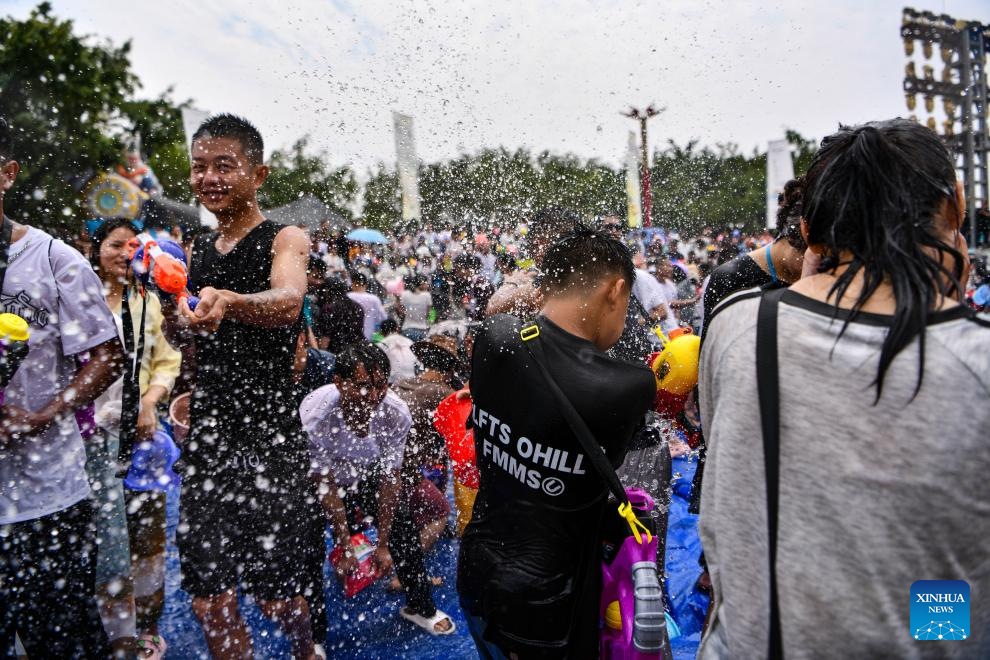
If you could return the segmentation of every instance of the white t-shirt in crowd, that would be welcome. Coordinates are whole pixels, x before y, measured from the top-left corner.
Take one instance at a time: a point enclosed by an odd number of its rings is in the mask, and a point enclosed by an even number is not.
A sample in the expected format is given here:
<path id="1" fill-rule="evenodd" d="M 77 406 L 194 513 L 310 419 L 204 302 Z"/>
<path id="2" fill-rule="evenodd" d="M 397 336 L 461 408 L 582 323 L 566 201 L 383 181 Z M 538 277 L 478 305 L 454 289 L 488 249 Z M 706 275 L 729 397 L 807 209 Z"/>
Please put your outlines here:
<path id="1" fill-rule="evenodd" d="M 117 337 L 117 326 L 103 296 L 102 285 L 88 262 L 77 251 L 38 229 L 29 227 L 25 236 L 9 246 L 10 259 L 2 291 L 2 311 L 18 314 L 30 324 L 29 353 L 5 390 L 5 402 L 33 411 L 41 409 L 69 384 L 77 371 L 75 356 Z M 90 494 L 85 471 L 86 457 L 82 438 L 75 419 L 69 416 L 36 437 L 7 442 L 0 451 L 0 525 L 39 518 L 72 506 Z"/>
<path id="2" fill-rule="evenodd" d="M 363 332 L 366 339 L 371 341 L 373 335 L 378 326 L 388 317 L 381 300 L 373 294 L 366 292 L 349 292 L 347 295 L 355 302 L 361 306 L 364 312 L 364 323 Z"/>
<path id="3" fill-rule="evenodd" d="M 664 328 L 668 330 L 677 327 L 677 322 L 675 314 L 669 304 L 670 301 L 676 299 L 676 287 L 674 287 L 673 298 L 671 298 L 669 290 L 645 269 L 636 269 L 636 276 L 633 286 L 633 293 L 647 311 L 652 313 L 655 308 L 662 304 L 666 306 L 666 316 L 663 322 Z"/>
<path id="4" fill-rule="evenodd" d="M 328 272 L 332 273 L 337 272 L 344 272 L 346 269 L 346 265 L 343 259 L 336 254 L 328 253 L 323 255 L 322 259 L 327 266 Z"/>
<path id="5" fill-rule="evenodd" d="M 403 292 L 400 297 L 400 301 L 405 310 L 405 318 L 403 327 L 413 329 L 427 329 L 429 325 L 428 319 L 432 298 L 428 291 L 410 291 L 408 290 Z"/>
<path id="6" fill-rule="evenodd" d="M 383 338 L 378 344 L 386 354 L 389 360 L 391 368 L 389 382 L 394 383 L 406 378 L 412 378 L 416 376 L 415 368 L 418 361 L 410 348 L 414 342 L 408 338 L 398 333 L 393 333 Z"/>
<path id="7" fill-rule="evenodd" d="M 478 252 L 476 255 L 479 259 L 481 263 L 481 274 L 485 276 L 490 281 L 494 281 L 496 276 L 496 256 L 490 252 L 486 254 Z"/>
<path id="8" fill-rule="evenodd" d="M 395 470 L 401 469 L 406 439 L 412 424 L 411 414 L 407 406 L 398 395 L 390 390 L 372 415 L 368 436 L 361 437 L 347 427 L 339 403 L 340 395 L 335 385 L 330 384 L 316 389 L 303 400 L 299 410 L 300 418 L 309 438 L 312 474 L 325 474 L 331 470 L 338 487 L 353 487 L 371 476 L 377 466 Z"/>

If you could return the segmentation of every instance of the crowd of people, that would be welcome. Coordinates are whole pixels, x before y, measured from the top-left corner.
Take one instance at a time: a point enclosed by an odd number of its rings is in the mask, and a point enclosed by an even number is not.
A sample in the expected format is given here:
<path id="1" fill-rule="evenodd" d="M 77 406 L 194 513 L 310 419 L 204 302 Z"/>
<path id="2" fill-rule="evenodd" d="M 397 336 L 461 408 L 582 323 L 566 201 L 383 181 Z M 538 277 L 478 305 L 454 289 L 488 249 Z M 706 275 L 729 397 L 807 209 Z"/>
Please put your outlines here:
<path id="1" fill-rule="evenodd" d="M 751 236 L 731 228 L 684 236 L 661 229 L 630 229 L 618 212 L 585 219 L 561 208 L 538 210 L 511 227 L 423 228 L 374 243 L 352 241 L 328 224 L 311 231 L 266 220 L 256 198 L 267 177 L 262 136 L 247 120 L 226 113 L 207 119 L 192 136 L 190 188 L 219 221 L 216 231 L 171 231 L 188 266 L 188 292 L 173 296 L 140 279 L 131 265 L 136 238 L 154 230 L 125 219 L 94 220 L 81 253 L 37 228 L 4 218 L 0 241 L 3 310 L 26 320 L 25 336 L 7 330 L 0 437 L 0 649 L 12 654 L 16 638 L 29 658 L 164 658 L 169 645 L 157 627 L 164 603 L 166 492 L 127 481 L 133 455 L 169 431 L 181 442 L 178 544 L 182 584 L 214 658 L 253 658 L 252 634 L 239 609 L 238 595 L 250 595 L 290 642 L 296 659 L 326 658 L 328 623 L 324 598 L 325 530 L 331 530 L 333 572 L 343 585 L 370 573 L 404 596 L 400 617 L 432 636 L 457 633 L 455 617 L 437 607 L 426 558 L 441 537 L 460 537 L 457 589 L 469 632 L 482 658 L 597 657 L 604 615 L 600 609 L 602 540 L 616 517 L 607 486 L 610 470 L 652 494 L 662 518 L 670 477 L 654 464 L 629 466 L 651 447 L 667 456 L 695 452 L 701 462 L 692 492 L 704 548 L 705 583 L 714 596 L 699 657 L 990 655 L 990 601 L 974 598 L 968 638 L 959 647 L 921 648 L 908 633 L 908 589 L 916 579 L 966 580 L 976 596 L 990 588 L 985 549 L 990 533 L 987 484 L 990 321 L 976 312 L 988 304 L 986 264 L 972 257 L 961 232 L 966 204 L 950 156 L 932 131 L 902 119 L 843 128 L 825 140 L 806 173 L 786 186 L 774 230 Z M 696 389 L 665 399 L 651 360 L 683 329 L 702 338 Z M 436 420 L 446 401 L 469 402 L 474 481 L 467 485 Z M 20 172 L 13 130 L 0 118 L 0 205 Z M 13 341 L 29 342 L 21 363 L 11 362 Z M 178 420 L 169 404 L 185 397 L 189 414 Z M 589 437 L 612 468 L 585 448 Z"/>

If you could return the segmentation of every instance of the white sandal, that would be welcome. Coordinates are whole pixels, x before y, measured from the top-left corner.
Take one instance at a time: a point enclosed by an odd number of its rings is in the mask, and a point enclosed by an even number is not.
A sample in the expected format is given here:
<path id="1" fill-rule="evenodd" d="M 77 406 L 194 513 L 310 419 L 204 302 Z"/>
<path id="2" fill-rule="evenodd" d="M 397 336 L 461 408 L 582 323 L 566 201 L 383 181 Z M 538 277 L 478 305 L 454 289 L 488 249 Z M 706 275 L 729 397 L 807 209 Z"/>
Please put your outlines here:
<path id="1" fill-rule="evenodd" d="M 428 618 L 412 612 L 405 606 L 400 609 L 400 616 L 435 636 L 450 635 L 456 631 L 456 626 L 451 617 L 438 608 L 432 618 Z M 450 628 L 446 630 L 437 630 L 436 624 L 446 619 L 450 622 Z"/>

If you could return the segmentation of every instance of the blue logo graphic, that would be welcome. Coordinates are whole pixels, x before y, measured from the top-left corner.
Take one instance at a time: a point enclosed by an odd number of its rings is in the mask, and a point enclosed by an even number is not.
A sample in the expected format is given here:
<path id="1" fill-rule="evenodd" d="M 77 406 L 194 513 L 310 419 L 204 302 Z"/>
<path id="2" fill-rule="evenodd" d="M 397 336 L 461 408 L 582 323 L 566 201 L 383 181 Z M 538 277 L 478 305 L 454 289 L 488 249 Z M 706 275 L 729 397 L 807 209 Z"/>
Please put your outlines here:
<path id="1" fill-rule="evenodd" d="M 910 624 L 912 637 L 916 640 L 934 640 L 938 641 L 957 640 L 965 640 L 970 634 L 970 587 L 967 582 L 960 580 L 920 580 L 913 583 L 910 591 L 911 599 Z"/>

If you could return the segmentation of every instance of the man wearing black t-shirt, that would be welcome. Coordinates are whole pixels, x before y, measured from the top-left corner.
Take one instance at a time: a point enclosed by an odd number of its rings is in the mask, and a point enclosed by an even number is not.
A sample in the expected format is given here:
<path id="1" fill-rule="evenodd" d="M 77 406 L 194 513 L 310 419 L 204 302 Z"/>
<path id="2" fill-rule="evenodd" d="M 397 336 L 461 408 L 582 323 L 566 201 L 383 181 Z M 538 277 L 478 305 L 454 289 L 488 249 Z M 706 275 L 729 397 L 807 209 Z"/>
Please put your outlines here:
<path id="1" fill-rule="evenodd" d="M 471 387 L 474 406 L 469 420 L 474 430 L 480 481 L 473 518 L 464 532 L 458 566 L 458 589 L 473 634 L 483 657 L 596 657 L 600 584 L 600 525 L 607 514 L 607 489 L 563 416 L 555 398 L 522 342 L 520 332 L 526 323 L 502 313 L 489 319 L 475 343 Z M 655 380 L 647 367 L 609 358 L 604 352 L 616 342 L 623 330 L 634 271 L 628 248 L 603 234 L 581 227 L 554 242 L 543 259 L 541 288 L 544 304 L 535 324 L 552 375 L 615 466 L 621 463 L 627 443 L 655 396 Z"/>

